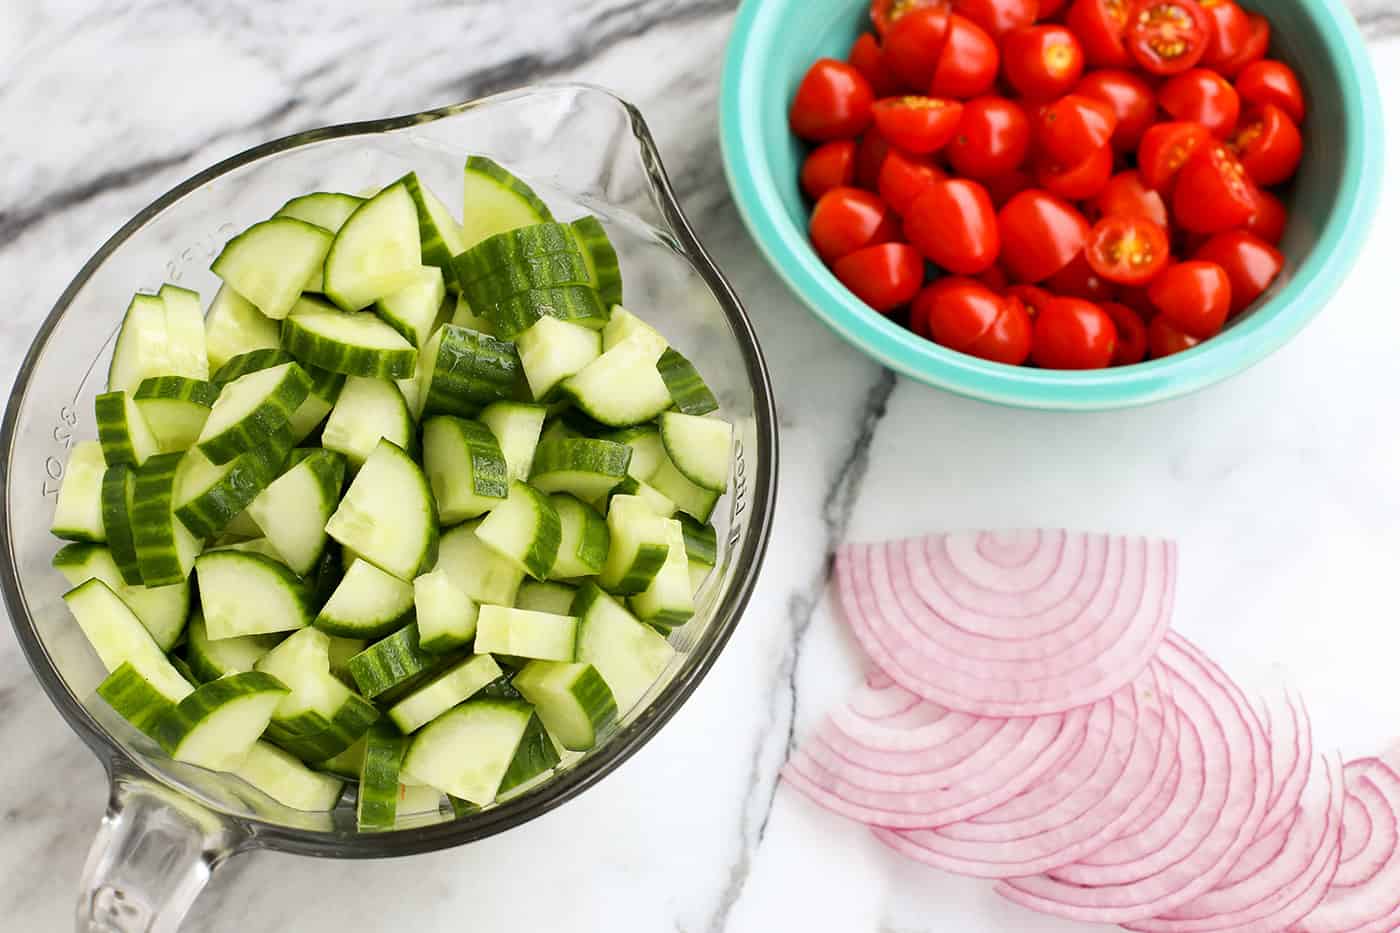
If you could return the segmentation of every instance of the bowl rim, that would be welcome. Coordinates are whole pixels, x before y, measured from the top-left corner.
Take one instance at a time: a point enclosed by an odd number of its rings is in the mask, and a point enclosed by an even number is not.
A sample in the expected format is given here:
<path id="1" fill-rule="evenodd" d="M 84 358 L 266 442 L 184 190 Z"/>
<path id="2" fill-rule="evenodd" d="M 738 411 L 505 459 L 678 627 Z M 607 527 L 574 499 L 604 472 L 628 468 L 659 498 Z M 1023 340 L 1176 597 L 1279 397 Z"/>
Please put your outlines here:
<path id="1" fill-rule="evenodd" d="M 933 344 L 869 309 L 840 283 L 808 245 L 805 232 L 793 223 L 778 193 L 770 150 L 763 145 L 762 98 L 774 85 L 764 75 L 770 57 L 763 51 L 783 35 L 790 22 L 789 4 L 767 0 L 742 0 L 726 51 L 719 112 L 721 147 L 726 176 L 741 217 L 771 267 L 817 318 L 834 332 L 887 367 L 923 383 L 960 395 L 1007 406 L 1048 410 L 1091 411 L 1132 407 L 1177 398 L 1236 375 L 1273 353 L 1296 335 L 1336 292 L 1358 256 L 1376 212 L 1383 167 L 1384 131 L 1378 84 L 1370 56 L 1351 12 L 1338 0 L 1315 0 L 1302 4 L 1321 35 L 1326 54 L 1340 65 L 1342 100 L 1353 102 L 1345 110 L 1343 139 L 1339 143 L 1345 162 L 1335 208 L 1291 280 L 1264 304 L 1270 313 L 1249 315 L 1203 346 L 1163 359 L 1120 368 L 1085 372 L 1050 371 L 988 362 Z"/>
<path id="2" fill-rule="evenodd" d="M 26 660 L 49 698 L 70 727 L 99 756 L 111 779 L 135 770 L 188 799 L 194 799 L 243 835 L 243 846 L 332 858 L 375 858 L 411 855 L 450 847 L 492 836 L 540 816 L 583 792 L 635 754 L 675 714 L 703 680 L 731 636 L 755 588 L 771 533 L 775 510 L 778 463 L 777 411 L 769 372 L 750 319 L 738 297 L 697 237 L 677 198 L 648 125 L 636 107 L 606 88 L 583 82 L 543 82 L 419 113 L 314 128 L 262 143 L 220 161 L 177 184 L 138 212 L 99 247 L 66 287 L 38 329 L 20 365 L 0 425 L 0 480 L 5 488 L 0 498 L 0 593 Z M 680 249 L 708 286 L 734 330 L 754 395 L 757 448 L 746 472 L 751 482 L 749 533 L 734 560 L 733 582 L 722 594 L 704 638 L 697 641 L 672 680 L 641 713 L 595 751 L 552 780 L 481 813 L 434 824 L 369 834 L 302 829 L 228 813 L 215 801 L 190 793 L 130 754 L 97 723 L 59 673 L 33 623 L 20 582 L 10 506 L 12 463 L 20 416 L 37 363 L 63 314 L 100 265 L 142 226 L 189 193 L 223 175 L 262 158 L 326 140 L 390 132 L 529 97 L 562 93 L 600 96 L 623 111 L 637 143 L 641 165 L 656 205 Z"/>

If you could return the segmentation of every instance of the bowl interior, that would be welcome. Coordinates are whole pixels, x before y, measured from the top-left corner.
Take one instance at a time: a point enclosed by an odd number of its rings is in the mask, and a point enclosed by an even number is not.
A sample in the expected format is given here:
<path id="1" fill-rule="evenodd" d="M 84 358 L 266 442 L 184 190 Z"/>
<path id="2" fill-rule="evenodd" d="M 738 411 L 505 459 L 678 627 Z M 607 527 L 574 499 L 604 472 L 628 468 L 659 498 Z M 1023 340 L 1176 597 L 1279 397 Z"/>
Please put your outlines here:
<path id="1" fill-rule="evenodd" d="M 1287 270 L 1253 309 L 1233 321 L 1225 333 L 1194 350 L 1161 361 L 1094 373 L 1052 372 L 987 363 L 938 347 L 868 309 L 839 283 L 809 248 L 805 231 L 810 208 L 798 186 L 798 170 L 808 148 L 788 131 L 786 109 L 805 71 L 818 56 L 844 59 L 854 38 L 868 26 L 865 3 L 846 0 L 748 0 L 739 14 L 726 65 L 721 115 L 727 171 L 742 214 L 770 262 L 814 312 L 833 329 L 887 365 L 910 376 L 959 393 L 1001 403 L 1046 408 L 1107 408 L 1140 404 L 1189 392 L 1253 365 L 1296 333 L 1330 296 L 1354 258 L 1374 206 L 1381 165 L 1381 128 L 1374 74 L 1349 12 L 1334 0 L 1242 0 L 1243 5 L 1267 13 L 1273 25 L 1272 54 L 1296 68 L 1304 85 L 1310 109 L 1303 130 L 1307 152 L 1298 175 L 1284 195 L 1292 217 L 1282 248 L 1288 258 Z"/>
<path id="2" fill-rule="evenodd" d="M 4 424 L 5 499 L 0 527 L 10 560 L 0 577 L 12 619 L 33 667 L 69 722 L 102 754 L 120 751 L 168 784 L 253 827 L 270 846 L 329 855 L 389 855 L 439 847 L 498 832 L 561 803 L 622 761 L 656 731 L 692 690 L 732 630 L 757 574 L 768 532 L 775 464 L 774 420 L 766 373 L 743 311 L 692 235 L 674 201 L 644 125 L 634 110 L 605 92 L 584 86 L 559 86 L 503 95 L 477 103 L 397 120 L 321 130 L 269 144 L 206 171 L 158 201 L 119 232 L 82 271 L 46 321 L 19 376 Z M 60 599 L 66 583 L 49 564 L 58 544 L 47 532 L 68 449 L 77 440 L 95 437 L 92 398 L 104 388 L 113 338 L 131 294 L 170 281 L 199 291 L 207 304 L 218 284 L 207 266 L 230 235 L 270 215 L 289 198 L 313 190 L 355 191 L 383 185 L 412 170 L 448 204 L 461 205 L 461 165 L 467 152 L 490 155 L 527 179 L 562 220 L 590 212 L 600 215 L 620 255 L 627 304 L 658 326 L 702 371 L 737 430 L 732 490 L 715 514 L 722 552 L 718 566 L 697 598 L 697 616 L 671 636 L 678 656 L 649 694 L 594 751 L 565 760 L 553 780 L 479 813 L 456 821 L 448 808 L 404 816 L 394 832 L 370 836 L 355 833 L 353 809 L 345 804 L 332 814 L 305 814 L 282 807 L 236 779 L 172 762 L 118 717 L 93 692 L 105 673 Z"/>

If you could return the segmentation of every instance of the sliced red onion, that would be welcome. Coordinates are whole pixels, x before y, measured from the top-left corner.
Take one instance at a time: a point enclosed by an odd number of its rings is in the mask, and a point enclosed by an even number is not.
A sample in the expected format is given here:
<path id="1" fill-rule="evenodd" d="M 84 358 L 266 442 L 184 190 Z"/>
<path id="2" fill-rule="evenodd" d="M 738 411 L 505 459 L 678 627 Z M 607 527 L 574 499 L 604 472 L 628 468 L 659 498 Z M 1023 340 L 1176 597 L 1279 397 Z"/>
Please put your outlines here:
<path id="1" fill-rule="evenodd" d="M 1374 782 L 1362 779 L 1363 764 L 1353 763 L 1347 766 L 1350 798 L 1365 811 L 1370 831 L 1364 845 L 1348 858 L 1344 858 L 1332 883 L 1335 888 L 1357 887 L 1367 884 L 1387 865 L 1400 842 L 1398 838 L 1396 817 L 1386 796 Z"/>
<path id="2" fill-rule="evenodd" d="M 1273 789 L 1267 811 L 1259 832 L 1260 836 L 1268 835 L 1293 818 L 1306 785 L 1310 779 L 1310 765 L 1314 760 L 1310 718 L 1302 700 L 1282 690 L 1266 694 L 1262 710 L 1269 727 L 1267 733 L 1270 748 Z"/>
<path id="3" fill-rule="evenodd" d="M 1383 933 L 1389 933 L 1400 926 L 1400 847 L 1393 847 L 1386 862 L 1363 883 L 1341 887 L 1335 880 L 1322 902 L 1297 924 L 1296 928 L 1304 933 Z M 1346 765 L 1346 774 L 1349 790 L 1371 809 L 1370 799 L 1377 794 L 1389 812 L 1382 822 L 1372 810 L 1371 815 L 1377 826 L 1387 823 L 1393 827 L 1400 819 L 1400 774 L 1382 759 L 1363 759 Z"/>
<path id="4" fill-rule="evenodd" d="M 1344 809 L 1342 832 L 1341 862 L 1349 862 L 1357 858 L 1370 842 L 1373 830 L 1372 819 L 1364 803 L 1358 798 L 1349 793 Z"/>

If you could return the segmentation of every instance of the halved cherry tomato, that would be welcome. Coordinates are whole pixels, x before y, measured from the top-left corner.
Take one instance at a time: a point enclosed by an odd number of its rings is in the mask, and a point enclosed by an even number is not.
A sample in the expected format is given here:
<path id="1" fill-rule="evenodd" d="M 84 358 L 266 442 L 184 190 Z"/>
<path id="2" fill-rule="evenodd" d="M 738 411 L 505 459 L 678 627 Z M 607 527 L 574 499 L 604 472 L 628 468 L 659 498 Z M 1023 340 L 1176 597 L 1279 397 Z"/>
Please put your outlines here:
<path id="1" fill-rule="evenodd" d="M 1150 187 L 1164 194 L 1170 193 L 1180 169 L 1198 149 L 1211 143 L 1212 139 L 1209 131 L 1199 124 L 1186 122 L 1168 122 L 1155 125 L 1144 134 L 1138 152 L 1138 167 L 1142 180 Z"/>
<path id="2" fill-rule="evenodd" d="M 1132 58 L 1124 44 L 1131 2 L 1127 0 L 1074 0 L 1065 17 L 1065 23 L 1078 38 L 1084 50 L 1086 61 L 1092 67 L 1123 68 L 1132 65 Z"/>
<path id="3" fill-rule="evenodd" d="M 1018 298 L 1025 307 L 1029 315 L 1033 318 L 1055 297 L 1052 293 L 1038 286 L 1026 284 L 1019 284 L 1008 287 L 1005 291 L 1006 296 Z"/>
<path id="4" fill-rule="evenodd" d="M 1183 332 L 1172 325 L 1162 316 L 1158 314 L 1148 325 L 1148 344 L 1150 356 L 1154 359 L 1160 359 L 1199 345 L 1202 341 Z"/>
<path id="5" fill-rule="evenodd" d="M 901 89 L 901 84 L 897 76 L 886 63 L 883 52 L 876 37 L 869 33 L 862 33 L 853 44 L 847 58 L 848 63 L 858 70 L 869 82 L 876 97 L 881 98 L 897 94 Z"/>
<path id="6" fill-rule="evenodd" d="M 1044 287 L 1055 295 L 1079 298 L 1097 303 L 1114 300 L 1117 296 L 1118 288 L 1115 284 L 1097 273 L 1089 263 L 1083 251 L 1043 283 Z"/>
<path id="7" fill-rule="evenodd" d="M 1024 111 L 1014 102 L 998 97 L 979 97 L 963 106 L 961 120 L 954 138 L 944 151 L 953 169 L 961 175 L 980 180 L 1005 175 L 1020 167 L 1026 157 L 1030 142 L 1030 127 Z"/>
<path id="8" fill-rule="evenodd" d="M 1081 251 L 1087 239 L 1090 227 L 1086 219 L 1073 205 L 1043 190 L 1028 189 L 1012 197 L 1001 209 L 998 215 L 998 225 L 1002 247 L 1001 263 L 1014 279 L 1027 283 L 1041 282 L 1062 269 Z"/>
<path id="9" fill-rule="evenodd" d="M 1148 295 L 1162 317 L 1175 328 L 1190 336 L 1200 339 L 1207 339 L 1220 332 L 1231 308 L 1231 288 L 1230 281 L 1223 268 L 1212 262 L 1191 260 L 1170 266 L 1157 277 L 1148 288 Z"/>
<path id="10" fill-rule="evenodd" d="M 893 23 L 912 11 L 923 8 L 942 8 L 946 10 L 948 6 L 948 0 L 872 0 L 870 7 L 870 18 L 877 32 L 882 36 L 886 35 Z"/>
<path id="11" fill-rule="evenodd" d="M 901 96 L 876 101 L 872 109 L 875 122 L 882 135 L 893 147 L 917 154 L 930 154 L 946 146 L 957 132 L 963 109 L 962 104 L 956 101 L 920 96 Z"/>
<path id="12" fill-rule="evenodd" d="M 862 248 L 837 260 L 833 267 L 835 276 L 859 298 L 878 312 L 885 313 L 912 300 L 921 288 L 924 270 L 922 258 L 914 248 L 905 243 L 883 243 Z"/>
<path id="13" fill-rule="evenodd" d="M 1251 63 L 1242 69 L 1236 79 L 1235 85 L 1240 96 L 1245 102 L 1256 105 L 1271 104 L 1280 108 L 1298 125 L 1304 121 L 1306 107 L 1302 88 L 1295 72 L 1287 65 L 1277 61 L 1265 59 Z"/>
<path id="14" fill-rule="evenodd" d="M 1035 182 L 1030 172 L 1023 168 L 1019 168 L 1011 172 L 988 179 L 983 182 L 993 203 L 999 209 L 1003 206 L 1017 194 L 1034 186 Z"/>
<path id="15" fill-rule="evenodd" d="M 1075 93 L 1103 102 L 1113 109 L 1117 123 L 1110 143 L 1120 151 L 1135 151 L 1145 133 L 1157 119 L 1157 100 L 1152 86 L 1140 76 L 1130 71 L 1105 69 L 1092 72 L 1084 77 L 1075 88 Z"/>
<path id="16" fill-rule="evenodd" d="M 824 143 L 813 150 L 804 161 L 800 174 L 801 185 L 809 197 L 816 200 L 833 188 L 851 186 L 855 177 L 855 165 L 856 143 L 850 140 L 837 140 Z"/>
<path id="17" fill-rule="evenodd" d="M 1038 5 L 1037 18 L 1040 21 L 1051 20 L 1059 14 L 1066 4 L 1068 0 L 1040 0 Z"/>
<path id="18" fill-rule="evenodd" d="M 901 217 L 907 215 L 914 202 L 933 183 L 947 179 L 947 175 L 927 158 L 910 155 L 891 148 L 881 167 L 878 185 L 879 194 Z"/>
<path id="19" fill-rule="evenodd" d="M 1035 318 L 1033 331 L 1032 358 L 1037 365 L 1050 369 L 1081 370 L 1106 368 L 1111 362 L 1116 351 L 1117 335 L 1113 321 L 1098 305 L 1080 298 L 1059 297 L 1050 302 Z"/>
<path id="20" fill-rule="evenodd" d="M 1157 310 L 1148 297 L 1146 288 L 1122 287 L 1117 290 L 1116 302 L 1133 310 L 1144 322 L 1149 321 L 1157 315 Z"/>
<path id="21" fill-rule="evenodd" d="M 975 181 L 964 179 L 950 179 L 932 185 L 914 202 L 905 220 L 905 231 L 910 242 L 929 259 L 947 271 L 960 275 L 974 275 L 987 269 L 997 260 L 1000 248 L 996 211 L 985 189 Z"/>
<path id="22" fill-rule="evenodd" d="M 1018 93 L 1030 100 L 1050 100 L 1068 93 L 1081 78 L 1084 68 L 1084 53 L 1075 35 L 1063 26 L 1043 24 L 1014 30 L 1004 37 L 1002 46 L 1003 76 Z"/>
<path id="23" fill-rule="evenodd" d="M 878 128 L 872 125 L 860 138 L 856 153 L 856 184 L 871 191 L 877 189 L 880 170 L 890 148 L 889 144 L 879 132 Z"/>
<path id="24" fill-rule="evenodd" d="M 911 316 L 911 323 L 915 329 L 941 345 L 964 352 L 994 324 L 1002 309 L 1001 297 L 981 283 L 969 278 L 951 276 L 941 278 L 923 289 L 914 300 Z"/>
<path id="25" fill-rule="evenodd" d="M 1118 284 L 1134 286 L 1148 284 L 1168 263 L 1170 251 L 1169 240 L 1163 227 L 1144 218 L 1127 215 L 1118 215 L 1103 218 L 1092 228 L 1085 252 L 1088 263 L 1100 276 Z"/>
<path id="26" fill-rule="evenodd" d="M 1243 228 L 1269 243 L 1276 245 L 1282 240 L 1288 218 L 1287 208 L 1278 197 L 1267 191 L 1260 191 L 1254 210 L 1249 219 L 1244 223 Z"/>
<path id="27" fill-rule="evenodd" d="M 860 72 L 845 62 L 824 58 L 814 63 L 803 78 L 793 100 L 789 115 L 792 130 L 799 137 L 810 140 L 826 140 L 855 137 L 870 123 L 874 96 L 869 83 Z"/>
<path id="28" fill-rule="evenodd" d="M 1039 152 L 1060 165 L 1078 165 L 1099 150 L 1108 146 L 1116 126 L 1116 116 L 1111 106 L 1097 99 L 1077 94 L 1069 94 L 1039 108 L 1035 122 L 1036 140 Z"/>
<path id="29" fill-rule="evenodd" d="M 1262 295 L 1282 271 L 1285 262 L 1283 254 L 1271 244 L 1247 231 L 1236 230 L 1215 235 L 1196 251 L 1193 258 L 1214 263 L 1223 269 L 1230 282 L 1231 292 L 1230 317 L 1240 313 Z"/>
<path id="30" fill-rule="evenodd" d="M 1043 159 L 1038 163 L 1036 177 L 1040 186 L 1061 197 L 1077 201 L 1096 197 L 1106 186 L 1113 171 L 1113 153 L 1111 147 L 1103 146 L 1078 164 L 1066 168 L 1049 159 Z"/>
<path id="31" fill-rule="evenodd" d="M 1000 62 L 1000 56 L 996 43 L 980 26 L 965 17 L 955 13 L 949 17 L 947 39 L 937 60 L 928 93 L 933 96 L 965 100 L 987 93 L 995 83 Z"/>
<path id="32" fill-rule="evenodd" d="M 1240 97 L 1235 88 L 1216 72 L 1203 68 L 1194 68 L 1173 77 L 1161 87 L 1158 97 L 1161 107 L 1176 120 L 1199 123 L 1219 139 L 1228 138 L 1234 131 L 1240 115 Z"/>
<path id="33" fill-rule="evenodd" d="M 940 4 L 935 6 L 915 8 L 901 15 L 884 34 L 883 49 L 885 61 L 894 73 L 909 87 L 916 90 L 926 90 L 930 85 L 942 51 L 948 39 L 950 16 L 946 5 Z"/>
<path id="34" fill-rule="evenodd" d="M 1209 67 L 1214 67 L 1229 61 L 1236 56 L 1249 39 L 1251 27 L 1247 14 L 1232 0 L 1199 0 L 1199 4 L 1211 23 L 1211 37 L 1201 62 Z"/>
<path id="35" fill-rule="evenodd" d="M 1296 125 L 1282 109 L 1271 103 L 1250 110 L 1230 144 L 1252 180 L 1259 186 L 1270 186 L 1284 182 L 1294 175 L 1302 158 L 1302 137 Z"/>
<path id="36" fill-rule="evenodd" d="M 1232 78 L 1239 74 L 1246 66 L 1265 57 L 1271 40 L 1271 28 L 1268 20 L 1260 14 L 1250 13 L 1248 17 L 1250 28 L 1250 36 L 1234 57 L 1226 61 L 1217 63 L 1216 69 L 1226 76 Z"/>
<path id="37" fill-rule="evenodd" d="M 1198 149 L 1179 172 L 1172 199 L 1173 217 L 1182 229 L 1197 233 L 1215 233 L 1245 225 L 1256 209 L 1259 191 L 1241 163 L 1224 143 L 1216 143 Z"/>
<path id="38" fill-rule="evenodd" d="M 953 9 L 978 25 L 995 39 L 999 39 L 1012 30 L 1028 26 L 1035 22 L 1038 11 L 1037 0 L 953 0 Z"/>
<path id="39" fill-rule="evenodd" d="M 1211 36 L 1211 23 L 1195 0 L 1136 0 L 1129 14 L 1126 35 L 1126 44 L 1138 63 L 1149 72 L 1160 75 L 1177 74 L 1195 66 L 1203 57 Z"/>
<path id="40" fill-rule="evenodd" d="M 1114 323 L 1117 338 L 1111 365 L 1118 366 L 1130 365 L 1140 362 L 1145 358 L 1147 349 L 1147 327 L 1140 316 L 1132 309 L 1122 304 L 1114 302 L 1100 303 L 1101 308 Z"/>
<path id="41" fill-rule="evenodd" d="M 1027 361 L 1031 351 L 1033 329 L 1032 318 L 1020 300 L 1014 297 L 1001 296 L 1002 310 L 989 329 L 963 351 L 975 357 L 1018 367 Z"/>
<path id="42" fill-rule="evenodd" d="M 877 195 L 856 188 L 840 187 L 828 191 L 815 205 L 809 223 L 809 232 L 815 249 L 826 262 L 831 263 L 859 249 L 890 239 L 896 231 L 897 218 Z"/>
<path id="43" fill-rule="evenodd" d="M 1094 202 L 1093 208 L 1097 218 L 1119 216 L 1142 217 L 1165 230 L 1169 229 L 1169 219 L 1166 206 L 1161 195 L 1144 184 L 1137 170 L 1126 170 L 1113 176 Z"/>

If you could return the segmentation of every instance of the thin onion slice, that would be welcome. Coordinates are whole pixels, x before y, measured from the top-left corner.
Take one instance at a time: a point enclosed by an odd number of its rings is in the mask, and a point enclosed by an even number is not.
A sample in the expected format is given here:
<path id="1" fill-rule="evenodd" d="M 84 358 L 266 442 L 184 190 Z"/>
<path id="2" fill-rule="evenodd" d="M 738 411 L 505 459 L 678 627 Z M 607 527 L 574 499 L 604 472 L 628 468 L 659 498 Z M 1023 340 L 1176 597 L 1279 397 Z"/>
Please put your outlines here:
<path id="1" fill-rule="evenodd" d="M 1364 803 L 1354 795 L 1349 794 L 1346 801 L 1343 818 L 1341 861 L 1345 863 L 1355 860 L 1369 845 L 1373 831 L 1373 821 Z"/>
<path id="2" fill-rule="evenodd" d="M 1400 847 L 1393 845 L 1385 862 L 1363 882 L 1355 885 L 1339 885 L 1336 879 L 1320 904 L 1297 924 L 1297 929 L 1306 933 L 1352 933 L 1356 931 L 1392 931 L 1400 921 Z M 1349 791 L 1365 803 L 1374 821 L 1379 819 L 1393 827 L 1400 821 L 1400 774 L 1382 759 L 1370 758 L 1348 763 L 1345 770 Z M 1389 813 L 1379 816 L 1372 808 L 1372 799 L 1378 799 Z M 1346 867 L 1345 862 L 1338 871 L 1338 879 Z"/>
<path id="3" fill-rule="evenodd" d="M 1286 691 L 1280 690 L 1265 695 L 1262 716 L 1268 724 L 1267 734 L 1270 748 L 1273 791 L 1259 834 L 1263 836 L 1275 831 L 1284 823 L 1291 821 L 1307 784 L 1311 780 L 1310 765 L 1314 760 L 1310 718 L 1303 702 Z"/>

